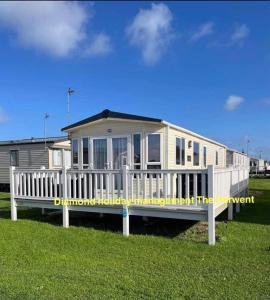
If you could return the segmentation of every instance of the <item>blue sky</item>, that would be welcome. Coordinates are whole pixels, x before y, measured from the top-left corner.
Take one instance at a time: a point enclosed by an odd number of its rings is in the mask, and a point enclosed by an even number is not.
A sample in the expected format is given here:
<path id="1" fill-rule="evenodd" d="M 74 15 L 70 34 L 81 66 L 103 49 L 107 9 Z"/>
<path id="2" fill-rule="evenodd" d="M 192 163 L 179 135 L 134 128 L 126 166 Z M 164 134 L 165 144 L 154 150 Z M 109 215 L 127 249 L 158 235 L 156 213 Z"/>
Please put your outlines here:
<path id="1" fill-rule="evenodd" d="M 264 2 L 152 2 L 115 2 L 77 3 L 55 2 L 30 3 L 0 2 L 0 80 L 1 84 L 0 103 L 0 140 L 35 137 L 43 136 L 43 117 L 45 112 L 49 112 L 48 127 L 48 136 L 61 135 L 60 129 L 67 125 L 67 103 L 66 89 L 71 86 L 75 91 L 71 101 L 71 120 L 75 122 L 107 108 L 118 111 L 158 117 L 222 142 L 231 147 L 241 150 L 246 147 L 246 140 L 250 139 L 250 150 L 253 155 L 259 155 L 261 150 L 263 156 L 270 159 L 270 89 L 270 3 Z"/>

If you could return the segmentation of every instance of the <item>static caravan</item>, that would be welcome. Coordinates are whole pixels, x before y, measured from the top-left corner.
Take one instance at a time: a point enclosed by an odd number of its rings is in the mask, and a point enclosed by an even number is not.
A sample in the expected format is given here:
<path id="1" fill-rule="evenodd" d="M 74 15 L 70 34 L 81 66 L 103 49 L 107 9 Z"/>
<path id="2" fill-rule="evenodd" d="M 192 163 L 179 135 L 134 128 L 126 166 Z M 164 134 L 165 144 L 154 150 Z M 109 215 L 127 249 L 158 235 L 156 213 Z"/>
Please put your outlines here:
<path id="1" fill-rule="evenodd" d="M 61 129 L 68 133 L 72 144 L 72 168 L 83 169 L 120 169 L 124 163 L 133 169 L 200 169 L 205 168 L 209 165 L 214 165 L 218 168 L 226 167 L 226 146 L 216 141 L 210 139 L 178 126 L 156 118 L 152 118 L 104 110 L 100 113 Z"/>
<path id="2" fill-rule="evenodd" d="M 100 113 L 61 129 L 68 133 L 71 144 L 72 159 L 70 169 L 64 168 L 57 170 L 48 169 L 40 170 L 24 170 L 14 167 L 10 167 L 11 189 L 11 220 L 17 220 L 17 206 L 61 209 L 63 217 L 63 227 L 69 227 L 69 212 L 74 211 L 90 212 L 121 215 L 123 222 L 123 235 L 129 235 L 129 216 L 137 216 L 208 221 L 208 244 L 215 245 L 215 218 L 228 207 L 228 219 L 233 219 L 233 203 L 202 202 L 202 198 L 216 199 L 220 197 L 232 197 L 242 195 L 246 195 L 249 175 L 248 168 L 245 164 L 227 168 L 227 146 L 178 126 L 159 119 L 104 110 Z M 54 204 L 55 197 L 61 200 L 60 206 Z M 240 212 L 240 203 L 236 203 L 236 211 Z M 89 204 L 89 199 L 95 200 L 93 204 Z"/>
<path id="3" fill-rule="evenodd" d="M 4 191 L 9 189 L 9 167 L 13 166 L 21 168 L 38 169 L 43 166 L 48 169 L 59 169 L 63 167 L 62 156 L 62 150 L 65 154 L 65 165 L 70 167 L 71 162 L 70 153 L 70 141 L 65 137 L 49 137 L 47 138 L 35 138 L 18 140 L 2 141 L 0 143 L 0 190 Z"/>
<path id="4" fill-rule="evenodd" d="M 227 167 L 249 167 L 250 161 L 249 163 L 249 158 L 247 155 L 247 154 L 240 152 L 236 150 L 231 149 L 227 149 L 226 159 L 227 163 Z"/>
<path id="5" fill-rule="evenodd" d="M 257 158 L 251 157 L 250 160 L 250 173 L 253 174 L 257 174 L 265 172 L 265 161 L 263 159 L 259 158 Z"/>
<path id="6" fill-rule="evenodd" d="M 265 161 L 265 166 L 267 174 L 268 173 L 270 172 L 270 161 Z"/>

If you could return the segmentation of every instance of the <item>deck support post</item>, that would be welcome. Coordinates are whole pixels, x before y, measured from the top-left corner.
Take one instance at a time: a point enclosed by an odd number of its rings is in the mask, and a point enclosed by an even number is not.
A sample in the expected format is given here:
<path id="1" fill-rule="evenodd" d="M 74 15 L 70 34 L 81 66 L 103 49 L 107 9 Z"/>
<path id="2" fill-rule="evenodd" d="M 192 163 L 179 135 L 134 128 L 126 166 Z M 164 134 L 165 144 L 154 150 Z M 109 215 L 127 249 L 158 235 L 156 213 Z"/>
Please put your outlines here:
<path id="1" fill-rule="evenodd" d="M 213 202 L 208 204 L 208 244 L 211 245 L 215 245 L 215 215 L 214 192 L 214 167 L 213 165 L 209 165 L 208 168 L 208 199 L 213 199 Z"/>
<path id="2" fill-rule="evenodd" d="M 128 167 L 129 166 L 125 165 L 122 167 L 123 183 L 123 198 L 126 202 L 128 198 Z M 125 205 L 123 205 L 123 212 L 122 210 L 123 218 L 123 235 L 125 236 L 129 236 L 129 210 L 127 206 Z"/>
<path id="3" fill-rule="evenodd" d="M 123 235 L 125 236 L 129 236 L 129 212 L 127 207 L 125 205 L 123 208 Z"/>
<path id="4" fill-rule="evenodd" d="M 142 218 L 144 222 L 148 222 L 149 220 L 147 216 L 143 216 Z"/>
<path id="5" fill-rule="evenodd" d="M 62 198 L 64 201 L 67 200 L 67 171 L 66 166 L 63 166 L 62 173 L 62 179 L 63 185 Z M 68 228 L 69 226 L 69 209 L 67 205 L 65 203 L 62 208 L 63 218 L 63 227 Z"/>
<path id="6" fill-rule="evenodd" d="M 44 215 L 45 215 L 45 208 L 42 208 L 41 210 L 41 214 Z"/>
<path id="7" fill-rule="evenodd" d="M 228 206 L 228 220 L 233 220 L 233 203 L 229 203 Z"/>
<path id="8" fill-rule="evenodd" d="M 14 198 L 14 172 L 15 168 L 16 167 L 12 166 L 10 168 L 10 193 L 11 209 L 11 219 L 12 221 L 16 221 L 17 219 L 17 207 L 16 202 Z"/>
<path id="9" fill-rule="evenodd" d="M 67 205 L 63 205 L 63 226 L 64 228 L 68 228 L 69 226 L 69 210 Z"/>

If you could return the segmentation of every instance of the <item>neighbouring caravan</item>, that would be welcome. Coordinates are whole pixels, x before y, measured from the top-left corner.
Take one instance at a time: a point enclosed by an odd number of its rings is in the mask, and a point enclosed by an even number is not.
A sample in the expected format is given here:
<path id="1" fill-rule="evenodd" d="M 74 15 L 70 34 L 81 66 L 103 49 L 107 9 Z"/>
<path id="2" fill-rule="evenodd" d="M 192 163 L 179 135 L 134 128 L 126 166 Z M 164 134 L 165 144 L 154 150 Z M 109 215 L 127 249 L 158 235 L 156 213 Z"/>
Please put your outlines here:
<path id="1" fill-rule="evenodd" d="M 35 138 L 18 140 L 0 141 L 0 191 L 7 191 L 9 188 L 9 167 L 13 166 L 21 168 L 34 169 L 38 169 L 43 166 L 47 169 L 55 169 L 62 168 L 63 164 L 62 154 L 63 150 L 65 155 L 65 160 L 64 164 L 68 167 L 71 165 L 70 142 L 66 137 L 50 137 L 46 138 Z"/>
<path id="2" fill-rule="evenodd" d="M 247 154 L 240 152 L 236 150 L 231 149 L 227 149 L 226 159 L 226 163 L 227 167 L 237 167 L 241 166 L 244 167 L 248 167 L 249 165 L 249 158 L 247 155 Z"/>
<path id="3" fill-rule="evenodd" d="M 270 161 L 265 161 L 265 166 L 267 174 L 268 173 L 270 172 Z"/>
<path id="4" fill-rule="evenodd" d="M 83 169 L 120 169 L 124 163 L 135 169 L 200 169 L 205 168 L 209 165 L 213 165 L 219 168 L 226 167 L 226 146 L 216 141 L 210 139 L 178 126 L 159 119 L 114 112 L 109 110 L 105 110 L 100 113 L 91 117 L 61 129 L 68 133 L 72 144 L 72 168 Z"/>
<path id="5" fill-rule="evenodd" d="M 263 159 L 259 158 L 257 158 L 251 157 L 250 160 L 250 172 L 251 174 L 255 174 L 264 173 L 266 171 L 266 167 L 265 162 Z"/>

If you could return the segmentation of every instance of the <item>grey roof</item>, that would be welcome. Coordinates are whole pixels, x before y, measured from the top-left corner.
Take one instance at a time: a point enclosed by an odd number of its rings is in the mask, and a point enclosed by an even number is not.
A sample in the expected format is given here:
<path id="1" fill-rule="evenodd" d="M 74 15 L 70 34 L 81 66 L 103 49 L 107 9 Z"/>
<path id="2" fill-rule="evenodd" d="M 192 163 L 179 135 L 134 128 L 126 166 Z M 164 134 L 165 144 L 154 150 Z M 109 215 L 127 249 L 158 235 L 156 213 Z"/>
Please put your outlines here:
<path id="1" fill-rule="evenodd" d="M 238 150 L 230 148 L 229 148 L 226 150 L 233 152 L 235 152 L 239 154 L 246 155 L 246 156 L 248 155 L 244 152 L 242 152 Z"/>
<path id="2" fill-rule="evenodd" d="M 61 136 L 59 137 L 55 137 L 39 138 L 35 138 L 33 137 L 29 139 L 14 140 L 0 141 L 0 146 L 3 145 L 8 145 L 25 144 L 43 143 L 44 143 L 46 139 L 46 143 L 52 143 L 64 141 L 69 139 L 68 138 L 67 136 Z"/>
<path id="3" fill-rule="evenodd" d="M 162 119 L 148 117 L 130 114 L 123 113 L 111 111 L 112 110 L 105 109 L 105 110 L 95 115 L 89 117 L 80 121 L 70 125 L 63 128 L 62 127 L 62 131 L 68 130 L 72 128 L 73 128 L 89 123 L 102 119 L 112 118 L 113 119 L 125 119 L 129 120 L 146 121 L 150 122 L 161 123 Z"/>

